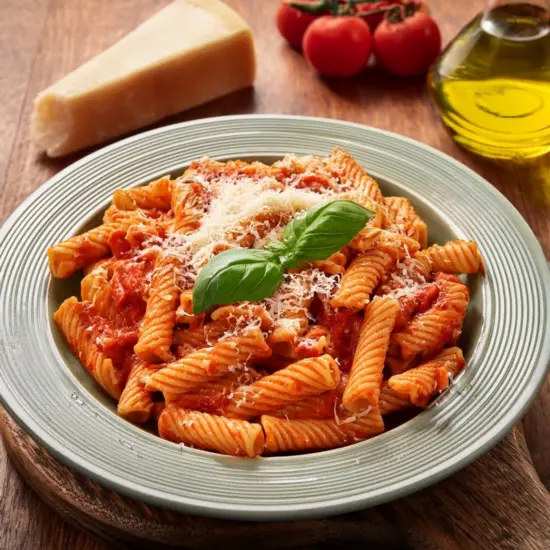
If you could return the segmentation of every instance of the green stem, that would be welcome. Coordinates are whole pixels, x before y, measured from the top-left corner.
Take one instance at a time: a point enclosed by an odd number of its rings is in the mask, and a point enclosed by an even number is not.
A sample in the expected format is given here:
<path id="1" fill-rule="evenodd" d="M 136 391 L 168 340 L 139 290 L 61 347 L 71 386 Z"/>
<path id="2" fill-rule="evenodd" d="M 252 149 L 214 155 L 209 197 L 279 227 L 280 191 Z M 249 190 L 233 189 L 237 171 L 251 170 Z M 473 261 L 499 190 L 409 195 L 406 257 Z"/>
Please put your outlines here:
<path id="1" fill-rule="evenodd" d="M 320 0 L 315 2 L 291 1 L 287 2 L 289 6 L 298 10 L 304 13 L 312 15 L 318 15 L 322 14 L 326 12 L 330 9 L 330 3 L 326 0 Z"/>
<path id="2" fill-rule="evenodd" d="M 412 2 L 407 2 L 403 4 L 404 18 L 405 16 L 405 18 L 413 16 L 418 10 L 418 6 L 416 3 Z"/>
<path id="3" fill-rule="evenodd" d="M 347 0 L 347 4 L 352 7 L 356 5 L 368 4 L 372 4 L 377 3 L 381 0 Z M 398 3 L 401 3 L 401 0 L 395 0 L 397 4 Z"/>
<path id="4" fill-rule="evenodd" d="M 359 17 L 367 17 L 372 15 L 376 15 L 386 13 L 392 9 L 394 8 L 392 7 L 386 7 L 384 8 L 379 8 L 367 11 L 359 12 L 355 14 Z"/>
<path id="5" fill-rule="evenodd" d="M 401 6 L 393 5 L 385 7 L 357 13 L 355 15 L 359 17 L 368 17 L 374 15 L 383 14 L 387 14 L 387 18 L 391 18 L 392 22 L 397 22 L 402 20 L 401 11 Z"/>
<path id="6" fill-rule="evenodd" d="M 386 16 L 387 20 L 391 22 L 392 23 L 399 23 L 403 21 L 404 19 L 404 15 L 401 6 L 392 6 L 387 12 Z"/>
<path id="7" fill-rule="evenodd" d="M 356 15 L 356 13 L 353 7 L 348 3 L 344 4 L 339 5 L 338 14 L 338 15 L 343 16 L 352 16 Z"/>

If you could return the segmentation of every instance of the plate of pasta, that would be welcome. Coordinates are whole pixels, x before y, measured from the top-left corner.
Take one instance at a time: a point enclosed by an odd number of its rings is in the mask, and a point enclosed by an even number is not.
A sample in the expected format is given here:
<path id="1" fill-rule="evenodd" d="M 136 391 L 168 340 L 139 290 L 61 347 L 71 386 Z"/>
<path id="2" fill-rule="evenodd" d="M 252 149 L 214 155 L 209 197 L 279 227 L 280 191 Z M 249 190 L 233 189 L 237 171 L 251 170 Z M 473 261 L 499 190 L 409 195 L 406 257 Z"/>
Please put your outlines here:
<path id="1" fill-rule="evenodd" d="M 549 273 L 542 251 L 525 222 L 504 197 L 469 169 L 431 148 L 393 134 L 350 123 L 302 117 L 244 116 L 195 121 L 148 132 L 97 151 L 66 169 L 28 198 L 6 223 L 1 231 L 3 303 L 0 318 L 0 396 L 5 407 L 32 435 L 64 462 L 107 486 L 144 501 L 182 511 L 239 519 L 278 519 L 328 515 L 380 503 L 428 485 L 466 465 L 504 436 L 528 405 L 544 379 L 549 360 Z"/>

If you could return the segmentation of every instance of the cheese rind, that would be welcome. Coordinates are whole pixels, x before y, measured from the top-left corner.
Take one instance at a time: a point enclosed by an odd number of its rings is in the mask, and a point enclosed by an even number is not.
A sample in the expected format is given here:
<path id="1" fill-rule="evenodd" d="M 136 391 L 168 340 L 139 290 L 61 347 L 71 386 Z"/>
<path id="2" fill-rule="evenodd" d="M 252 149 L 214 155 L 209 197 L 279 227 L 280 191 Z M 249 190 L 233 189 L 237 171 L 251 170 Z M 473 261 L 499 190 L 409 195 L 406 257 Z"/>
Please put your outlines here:
<path id="1" fill-rule="evenodd" d="M 255 56 L 252 35 L 249 27 L 239 15 L 219 0 L 176 0 L 133 31 L 112 47 L 89 61 L 38 95 L 35 101 L 32 123 L 32 134 L 36 144 L 50 156 L 57 157 L 116 137 L 157 121 L 165 117 L 251 85 L 255 75 Z"/>

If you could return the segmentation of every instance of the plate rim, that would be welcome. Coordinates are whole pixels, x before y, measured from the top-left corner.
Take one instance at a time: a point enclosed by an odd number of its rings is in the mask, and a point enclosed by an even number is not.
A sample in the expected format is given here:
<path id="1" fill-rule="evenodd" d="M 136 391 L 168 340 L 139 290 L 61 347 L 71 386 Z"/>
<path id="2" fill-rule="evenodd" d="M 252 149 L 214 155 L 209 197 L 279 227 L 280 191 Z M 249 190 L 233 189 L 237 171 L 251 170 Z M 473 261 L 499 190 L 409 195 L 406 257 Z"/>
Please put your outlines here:
<path id="1" fill-rule="evenodd" d="M 234 519 L 248 519 L 275 520 L 295 518 L 326 516 L 360 508 L 364 499 L 361 494 L 350 497 L 325 500 L 320 503 L 273 505 L 218 503 L 214 510 L 210 501 L 199 501 L 195 499 L 169 498 L 161 491 L 144 493 L 138 484 L 117 481 L 116 475 L 96 467 L 89 461 L 64 448 L 22 409 L 20 410 L 14 396 L 10 395 L 0 376 L 0 401 L 12 417 L 37 441 L 59 460 L 73 469 L 122 494 L 162 507 L 167 507 L 181 511 Z M 542 247 L 524 219 L 512 203 L 492 185 L 470 168 L 452 157 L 428 145 L 408 137 L 362 124 L 326 118 L 286 115 L 253 114 L 212 117 L 168 125 L 131 136 L 90 153 L 56 174 L 27 197 L 12 213 L 0 228 L 0 240 L 5 235 L 30 203 L 76 169 L 107 153 L 148 137 L 185 127 L 212 122 L 251 119 L 297 120 L 322 124 L 326 123 L 343 127 L 349 126 L 385 135 L 393 140 L 406 141 L 414 146 L 423 148 L 447 163 L 451 162 L 461 170 L 465 170 L 486 189 L 500 206 L 505 207 L 513 218 L 518 231 L 529 246 L 529 252 L 533 254 L 539 279 L 546 288 L 550 288 L 550 272 Z M 545 380 L 550 364 L 550 344 L 544 343 L 537 365 L 531 371 L 532 378 L 518 399 L 496 425 L 485 435 L 483 443 L 462 452 L 463 456 L 449 464 L 438 464 L 432 475 L 415 480 L 409 479 L 392 490 L 383 489 L 383 493 L 369 500 L 368 505 L 380 504 L 426 487 L 461 469 L 487 451 L 506 435 L 531 404 Z M 550 319 L 550 309 L 547 303 L 542 319 Z"/>

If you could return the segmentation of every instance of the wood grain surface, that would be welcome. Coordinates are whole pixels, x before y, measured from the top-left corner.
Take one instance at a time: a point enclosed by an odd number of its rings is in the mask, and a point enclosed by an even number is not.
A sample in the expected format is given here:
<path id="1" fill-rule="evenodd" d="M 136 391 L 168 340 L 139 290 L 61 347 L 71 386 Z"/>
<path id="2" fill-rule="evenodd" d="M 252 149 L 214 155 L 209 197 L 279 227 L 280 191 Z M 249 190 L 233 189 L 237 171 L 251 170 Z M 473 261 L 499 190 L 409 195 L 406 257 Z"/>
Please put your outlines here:
<path id="1" fill-rule="evenodd" d="M 223 544 L 224 550 L 239 550 L 250 547 L 260 550 L 344 550 L 348 548 L 366 547 L 372 550 L 492 550 L 547 550 L 550 543 L 550 495 L 539 479 L 530 460 L 521 429 L 517 426 L 507 438 L 466 469 L 430 488 L 390 503 L 347 514 L 310 520 L 279 522 L 240 522 L 190 516 L 156 508 L 120 495 L 68 469 L 41 448 L 6 414 L 2 423 L 2 413 L 0 408 L 0 433 L 4 438 L 13 465 L 44 502 L 73 524 L 80 526 L 115 548 L 153 550 L 217 550 Z"/>
<path id="2" fill-rule="evenodd" d="M 521 166 L 495 163 L 478 158 L 459 149 L 448 136 L 440 124 L 437 111 L 430 105 L 423 78 L 403 80 L 386 75 L 374 67 L 348 81 L 331 81 L 318 78 L 299 54 L 286 46 L 275 30 L 273 18 L 279 0 L 225 0 L 249 21 L 255 31 L 259 68 L 255 89 L 240 92 L 166 120 L 161 124 L 219 115 L 245 113 L 276 113 L 321 116 L 358 122 L 393 131 L 433 146 L 461 161 L 485 177 L 513 203 L 528 222 L 550 259 L 550 158 Z M 39 153 L 29 139 L 29 120 L 33 99 L 39 91 L 117 40 L 166 3 L 160 0 L 0 0 L 0 204 L 0 220 L 4 220 L 25 197 L 57 172 L 84 155 L 78 153 L 60 160 L 49 160 Z M 9 461 L 0 441 L 0 549 L 15 550 L 77 548 L 83 550 L 104 550 L 118 547 L 100 543 L 67 524 L 40 502 L 24 484 Z M 523 421 L 525 436 L 532 460 L 544 485 L 550 487 L 550 384 L 548 380 Z M 483 5 L 483 1 L 455 2 L 451 0 L 431 0 L 432 14 L 439 23 L 446 43 Z M 439 486 L 422 494 L 442 498 L 446 493 Z M 491 502 L 480 486 L 479 494 L 470 497 L 479 502 Z M 444 533 L 441 540 L 432 541 L 434 549 L 443 547 Z M 398 502 L 393 513 L 397 521 L 400 506 Z M 419 506 L 426 506 L 428 501 L 418 500 Z"/>

